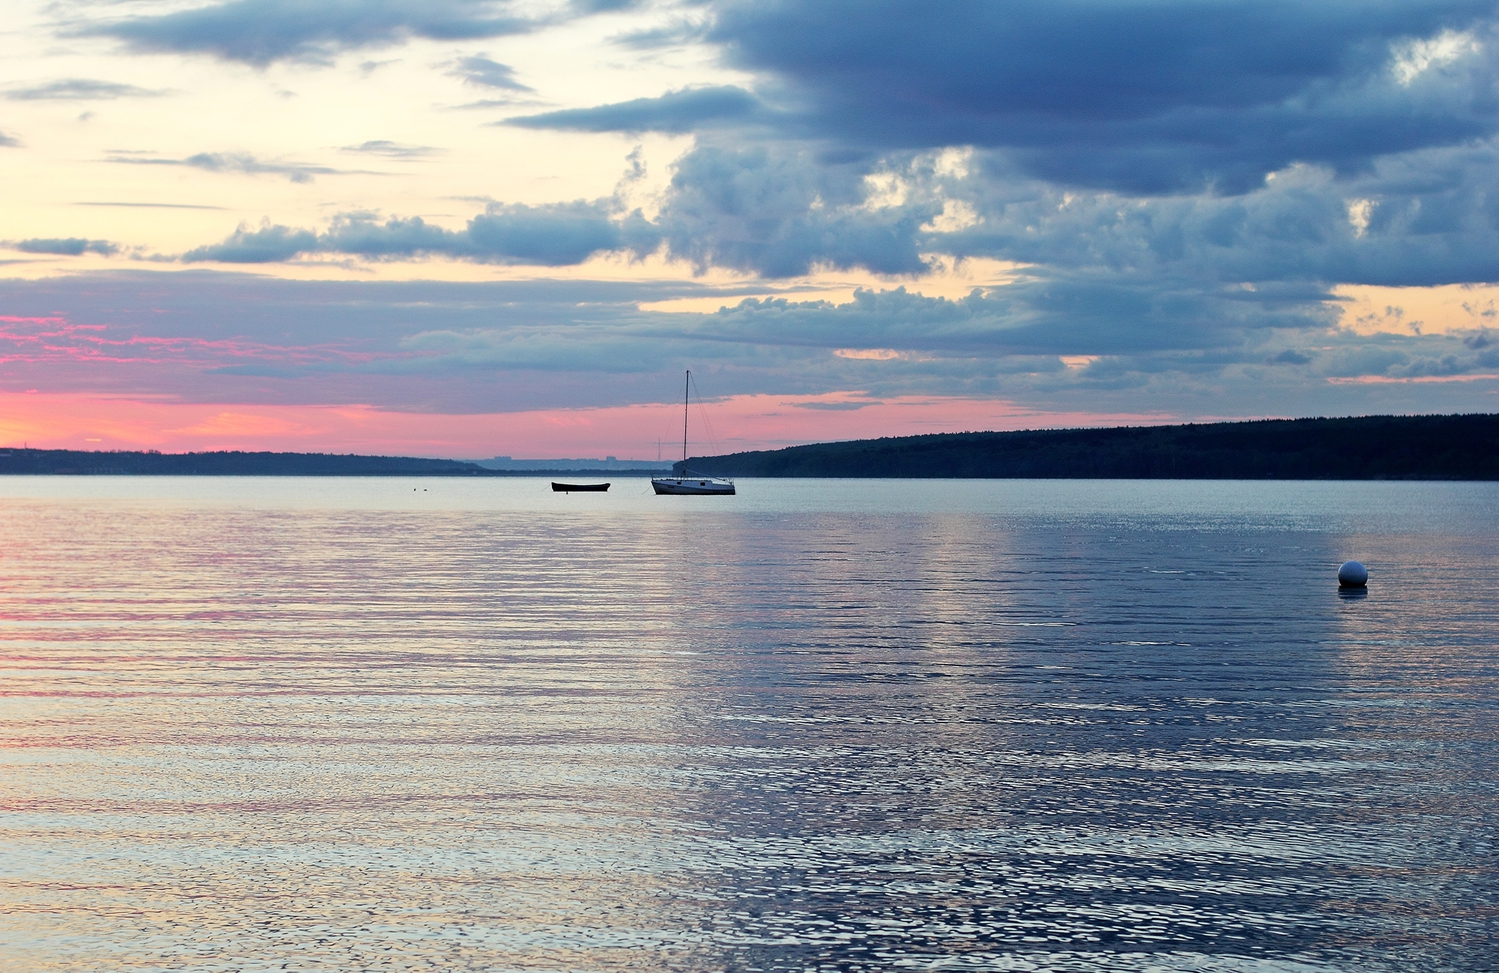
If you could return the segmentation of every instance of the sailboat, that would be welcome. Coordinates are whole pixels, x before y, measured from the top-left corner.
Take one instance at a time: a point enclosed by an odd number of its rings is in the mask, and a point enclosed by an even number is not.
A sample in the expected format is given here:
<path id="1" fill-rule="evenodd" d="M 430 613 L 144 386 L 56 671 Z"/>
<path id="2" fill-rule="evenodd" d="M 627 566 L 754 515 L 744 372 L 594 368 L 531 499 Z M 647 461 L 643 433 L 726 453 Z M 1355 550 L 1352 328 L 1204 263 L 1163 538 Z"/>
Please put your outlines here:
<path id="1" fill-rule="evenodd" d="M 734 481 L 725 478 L 692 474 L 686 467 L 687 458 L 688 402 L 691 385 L 691 374 L 689 369 L 686 374 L 686 387 L 684 391 L 684 420 L 682 476 L 651 478 L 651 484 L 656 495 L 735 495 Z"/>

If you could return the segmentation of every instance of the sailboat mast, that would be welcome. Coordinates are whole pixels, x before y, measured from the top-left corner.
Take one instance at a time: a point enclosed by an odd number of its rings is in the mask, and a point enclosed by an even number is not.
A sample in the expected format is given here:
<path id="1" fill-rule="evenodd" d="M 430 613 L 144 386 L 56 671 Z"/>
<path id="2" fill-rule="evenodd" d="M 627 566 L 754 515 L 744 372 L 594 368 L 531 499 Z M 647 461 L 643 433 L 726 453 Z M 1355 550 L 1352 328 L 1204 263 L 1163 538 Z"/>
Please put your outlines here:
<path id="1" fill-rule="evenodd" d="M 687 458 L 688 411 L 689 406 L 688 399 L 690 388 L 690 370 L 687 370 L 684 388 L 684 422 L 683 445 L 683 468 L 682 475 L 687 476 L 686 462 Z"/>

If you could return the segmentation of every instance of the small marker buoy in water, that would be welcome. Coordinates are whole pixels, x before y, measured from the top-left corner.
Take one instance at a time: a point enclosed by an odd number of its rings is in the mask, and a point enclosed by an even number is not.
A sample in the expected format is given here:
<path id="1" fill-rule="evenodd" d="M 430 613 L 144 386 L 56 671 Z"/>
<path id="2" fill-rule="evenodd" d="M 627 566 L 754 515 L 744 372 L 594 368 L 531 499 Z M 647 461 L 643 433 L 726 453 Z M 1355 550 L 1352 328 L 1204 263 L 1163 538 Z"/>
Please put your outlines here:
<path id="1" fill-rule="evenodd" d="M 1337 575 L 1340 587 L 1365 587 L 1368 579 L 1368 570 L 1360 561 L 1351 560 L 1341 564 Z"/>

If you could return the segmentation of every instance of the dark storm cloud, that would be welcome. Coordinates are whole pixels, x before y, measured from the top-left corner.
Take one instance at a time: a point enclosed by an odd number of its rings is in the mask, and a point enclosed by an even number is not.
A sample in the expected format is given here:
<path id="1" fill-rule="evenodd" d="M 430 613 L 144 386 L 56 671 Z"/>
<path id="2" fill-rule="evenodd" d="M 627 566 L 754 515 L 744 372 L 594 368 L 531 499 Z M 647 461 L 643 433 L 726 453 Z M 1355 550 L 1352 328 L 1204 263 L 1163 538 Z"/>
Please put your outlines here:
<path id="1" fill-rule="evenodd" d="M 181 258 L 188 262 L 269 263 L 320 253 L 349 255 L 376 260 L 441 256 L 478 262 L 559 266 L 579 264 L 596 253 L 620 250 L 648 253 L 659 245 L 659 232 L 637 214 L 618 215 L 603 203 L 581 201 L 543 206 L 491 204 L 460 231 L 450 231 L 416 218 L 396 218 L 381 222 L 364 215 L 340 216 L 324 234 L 268 224 L 254 230 L 244 225 L 222 243 L 192 249 Z"/>
<path id="2" fill-rule="evenodd" d="M 483 56 L 470 56 L 458 60 L 450 74 L 463 79 L 467 83 L 478 86 L 523 92 L 532 92 L 532 88 L 515 80 L 514 69 Z"/>
<path id="3" fill-rule="evenodd" d="M 1140 286 L 1200 287 L 1209 295 L 1221 281 L 1425 284 L 1499 280 L 1496 161 L 1491 139 L 1499 130 L 1499 33 L 1491 0 L 1346 1 L 1311 4 L 1238 0 L 1019 0 L 1003 4 L 966 0 L 932 6 L 906 0 L 725 1 L 704 6 L 708 35 L 731 65 L 758 74 L 757 94 L 732 86 L 675 91 L 663 96 L 514 118 L 503 124 L 569 130 L 697 132 L 698 144 L 678 161 L 657 222 L 671 255 L 694 263 L 784 278 L 823 265 L 901 275 L 926 270 L 928 253 L 1032 262 L 1061 276 L 1090 269 L 1131 270 Z M 963 172 L 939 171 L 932 154 L 954 145 L 975 149 Z M 894 179 L 903 187 L 895 201 L 879 199 L 870 179 Z"/>
<path id="4" fill-rule="evenodd" d="M 1194 196 L 1136 199 L 1105 195 L 1074 195 L 1045 187 L 1033 187 L 1028 198 L 985 198 L 995 188 L 981 179 L 973 181 L 970 203 L 984 218 L 971 227 L 928 239 L 925 244 L 959 256 L 996 256 L 1064 271 L 1089 268 L 1129 273 L 1141 281 L 1255 284 L 1298 281 L 1412 286 L 1499 281 L 1499 151 L 1487 144 L 1453 149 L 1432 149 L 1381 160 L 1363 177 L 1339 180 L 1327 171 L 1298 167 L 1278 173 L 1260 191 L 1235 197 Z"/>
<path id="5" fill-rule="evenodd" d="M 1142 193 L 1208 188 L 1237 194 L 1257 185 L 1266 173 L 1302 161 L 1353 173 L 1380 155 L 1430 146 L 1459 144 L 1495 131 L 1494 60 L 1482 46 L 1492 38 L 1494 6 L 1489 0 L 1351 0 L 1317 3 L 1253 0 L 1013 0 L 1004 4 L 965 0 L 933 5 L 915 0 L 832 0 L 781 2 L 728 0 L 718 5 L 709 38 L 722 46 L 731 64 L 778 80 L 804 120 L 797 124 L 831 139 L 880 151 L 964 145 L 1006 149 L 1028 173 L 1055 183 Z"/>
<path id="6" fill-rule="evenodd" d="M 821 264 L 841 269 L 861 266 L 884 274 L 915 274 L 927 269 L 918 249 L 919 225 L 937 214 L 940 206 L 916 204 L 893 212 L 871 212 L 861 207 L 866 195 L 862 170 L 834 165 L 818 166 L 803 153 L 751 148 L 703 146 L 678 161 L 658 222 L 671 254 L 701 267 L 720 266 L 770 277 L 797 276 Z"/>
<path id="7" fill-rule="evenodd" d="M 119 252 L 121 248 L 117 244 L 104 240 L 91 240 L 84 238 L 32 238 L 12 243 L 13 248 L 28 253 L 74 256 L 90 253 L 110 256 Z"/>
<path id="8" fill-rule="evenodd" d="M 981 154 L 953 163 L 933 154 L 842 162 L 787 143 L 768 142 L 752 148 L 700 139 L 700 144 L 677 161 L 671 182 L 661 198 L 657 225 L 671 255 L 700 267 L 720 266 L 770 277 L 796 276 L 819 266 L 862 267 L 889 275 L 918 274 L 927 268 L 928 255 L 993 258 L 1035 265 L 1036 278 L 1107 272 L 1146 287 L 1215 289 L 1221 285 L 1328 284 L 1338 283 L 1418 286 L 1499 281 L 1499 149 L 1490 144 L 1420 150 L 1379 159 L 1358 176 L 1338 178 L 1332 170 L 1298 165 L 1274 174 L 1255 192 L 1232 196 L 1131 197 L 1109 193 L 1076 193 L 1002 170 Z"/>
<path id="9" fill-rule="evenodd" d="M 508 119 L 503 124 L 529 128 L 600 132 L 639 132 L 652 131 L 683 133 L 721 122 L 743 122 L 755 115 L 761 106 L 755 97 L 736 85 L 682 89 L 654 98 L 643 98 L 590 108 L 555 111 Z"/>
<path id="10" fill-rule="evenodd" d="M 134 85 L 86 79 L 65 79 L 45 84 L 12 90 L 5 93 L 6 99 L 20 101 L 53 100 L 106 100 L 130 97 L 160 97 L 170 92 L 142 88 Z"/>
<path id="11" fill-rule="evenodd" d="M 135 52 L 204 54 L 263 67 L 278 60 L 324 61 L 343 50 L 394 45 L 413 37 L 441 40 L 473 40 L 529 32 L 539 23 L 510 11 L 510 4 L 493 0 L 233 0 L 161 15 L 132 17 L 106 23 L 72 28 L 70 33 L 81 36 L 104 36 L 119 39 Z"/>

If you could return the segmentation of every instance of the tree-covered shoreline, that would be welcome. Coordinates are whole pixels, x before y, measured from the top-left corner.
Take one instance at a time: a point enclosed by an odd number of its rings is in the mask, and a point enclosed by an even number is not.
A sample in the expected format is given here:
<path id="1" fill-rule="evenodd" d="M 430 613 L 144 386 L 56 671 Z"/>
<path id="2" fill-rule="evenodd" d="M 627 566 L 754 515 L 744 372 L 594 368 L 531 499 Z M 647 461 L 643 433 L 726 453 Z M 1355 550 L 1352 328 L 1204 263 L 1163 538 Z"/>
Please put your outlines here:
<path id="1" fill-rule="evenodd" d="M 761 477 L 1025 478 L 1332 479 L 1422 479 L 1477 480 L 1499 479 L 1499 415 L 1473 415 L 1318 418 L 1156 426 L 938 434 L 819 444 L 689 459 L 688 469 L 710 475 Z"/>
<path id="2" fill-rule="evenodd" d="M 488 476 L 497 474 L 469 462 L 445 459 L 314 453 L 228 451 L 168 453 L 153 451 L 95 451 L 24 449 L 0 449 L 0 475 L 196 475 L 247 476 Z"/>

